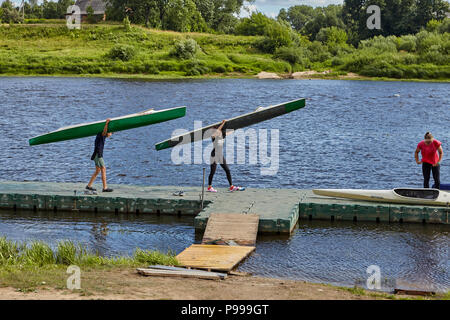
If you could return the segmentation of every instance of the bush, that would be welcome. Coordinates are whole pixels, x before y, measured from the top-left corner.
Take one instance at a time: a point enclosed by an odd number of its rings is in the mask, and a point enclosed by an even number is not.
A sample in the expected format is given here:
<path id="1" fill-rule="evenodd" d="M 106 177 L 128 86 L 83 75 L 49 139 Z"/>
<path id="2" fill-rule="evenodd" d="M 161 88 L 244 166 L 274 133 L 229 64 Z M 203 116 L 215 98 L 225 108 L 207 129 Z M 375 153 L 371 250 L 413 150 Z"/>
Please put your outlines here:
<path id="1" fill-rule="evenodd" d="M 428 22 L 426 26 L 426 30 L 430 32 L 437 32 L 441 24 L 441 22 L 437 20 L 433 19 L 429 21 Z"/>
<path id="2" fill-rule="evenodd" d="M 321 28 L 317 35 L 316 36 L 316 40 L 317 40 L 329 46 L 332 45 L 345 45 L 348 39 L 347 33 L 342 29 L 332 26 L 334 27 L 331 27 Z"/>
<path id="3" fill-rule="evenodd" d="M 398 50 L 401 50 L 409 52 L 415 52 L 416 50 L 416 36 L 412 35 L 406 35 L 399 38 L 398 37 L 399 41 Z"/>
<path id="4" fill-rule="evenodd" d="M 27 247 L 23 253 L 23 260 L 25 264 L 32 265 L 43 266 L 47 264 L 55 264 L 56 260 L 52 250 L 49 245 L 43 242 L 37 241 L 32 242 L 30 247 Z"/>
<path id="5" fill-rule="evenodd" d="M 135 250 L 134 255 L 133 257 L 136 262 L 148 265 L 162 264 L 165 265 L 179 265 L 178 261 L 176 259 L 174 254 L 170 252 L 166 255 L 158 251 L 154 251 L 144 250 L 138 248 L 138 249 Z"/>
<path id="6" fill-rule="evenodd" d="M 131 30 L 131 24 L 129 19 L 127 15 L 123 20 L 123 25 L 125 32 L 130 32 Z"/>
<path id="7" fill-rule="evenodd" d="M 422 62 L 426 63 L 430 63 L 438 65 L 445 65 L 449 63 L 450 63 L 450 59 L 448 55 L 443 54 L 439 51 L 440 47 L 441 46 L 432 46 L 427 52 L 421 55 L 419 60 Z"/>
<path id="8" fill-rule="evenodd" d="M 365 40 L 361 40 L 359 48 L 364 49 L 366 48 L 369 49 L 375 50 L 381 52 L 397 52 L 397 44 L 398 42 L 397 37 L 393 36 L 385 37 L 381 36 L 376 36 L 370 39 Z"/>
<path id="9" fill-rule="evenodd" d="M 56 262 L 62 264 L 67 265 L 76 264 L 78 261 L 78 257 L 84 252 L 81 247 L 77 247 L 73 242 L 69 241 L 63 241 L 58 243 L 56 253 Z"/>
<path id="10" fill-rule="evenodd" d="M 171 51 L 171 55 L 172 55 L 180 59 L 191 59 L 195 58 L 196 55 L 199 47 L 196 41 L 195 40 L 190 38 L 185 40 L 177 41 L 175 42 L 173 50 Z"/>
<path id="11" fill-rule="evenodd" d="M 152 63 L 144 63 L 143 68 L 144 68 L 144 72 L 150 74 L 159 74 L 160 71 L 157 66 Z"/>
<path id="12" fill-rule="evenodd" d="M 108 56 L 112 59 L 116 60 L 127 61 L 131 60 L 135 55 L 135 48 L 131 46 L 127 45 L 119 44 L 121 45 L 117 45 L 110 49 Z"/>
<path id="13" fill-rule="evenodd" d="M 344 60 L 342 58 L 338 57 L 334 57 L 331 62 L 331 65 L 334 66 L 339 66 L 344 64 Z"/>
<path id="14" fill-rule="evenodd" d="M 295 47 L 283 47 L 276 49 L 274 56 L 276 58 L 281 59 L 288 62 L 292 65 L 298 64 L 302 64 L 303 61 L 306 57 L 306 53 L 304 49 Z"/>
<path id="15" fill-rule="evenodd" d="M 332 57 L 330 53 L 328 52 L 327 47 L 322 44 L 322 43 L 318 41 L 313 41 L 308 48 L 309 54 L 308 52 L 308 56 L 311 62 L 323 62 Z"/>
<path id="16" fill-rule="evenodd" d="M 17 262 L 19 258 L 19 254 L 21 250 L 21 245 L 18 244 L 18 243 L 7 240 L 6 237 L 0 237 L 0 264 L 4 265 L 7 264 L 12 264 Z"/>
<path id="17" fill-rule="evenodd" d="M 444 32 L 450 33 L 450 18 L 446 18 L 441 24 L 438 29 L 438 32 L 441 33 L 446 33 Z"/>
<path id="18" fill-rule="evenodd" d="M 210 71 L 209 69 L 204 62 L 201 62 L 197 60 L 190 60 L 184 65 L 185 75 L 188 76 L 198 76 L 209 72 Z"/>
<path id="19" fill-rule="evenodd" d="M 263 52 L 270 53 L 274 53 L 276 49 L 285 46 L 290 46 L 292 43 L 292 36 L 291 34 L 292 30 L 288 27 L 279 23 L 274 23 L 267 27 L 264 39 L 257 45 Z"/>
<path id="20" fill-rule="evenodd" d="M 442 42 L 442 35 L 424 30 L 422 30 L 422 31 L 416 34 L 417 42 L 417 51 L 420 53 L 425 53 L 429 50 L 431 46 L 436 45 L 440 45 Z"/>
<path id="21" fill-rule="evenodd" d="M 2 8 L 0 19 L 3 23 L 11 23 L 9 24 L 16 23 L 21 23 L 23 22 L 23 18 L 19 13 L 17 10 L 13 9 L 6 8 Z"/>

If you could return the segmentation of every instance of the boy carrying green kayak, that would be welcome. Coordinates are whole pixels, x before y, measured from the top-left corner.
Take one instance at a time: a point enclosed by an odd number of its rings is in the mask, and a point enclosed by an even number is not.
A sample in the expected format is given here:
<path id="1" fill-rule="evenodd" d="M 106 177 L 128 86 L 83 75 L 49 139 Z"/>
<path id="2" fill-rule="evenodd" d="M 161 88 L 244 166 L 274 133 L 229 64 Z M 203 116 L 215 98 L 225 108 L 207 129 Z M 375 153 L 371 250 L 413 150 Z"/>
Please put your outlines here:
<path id="1" fill-rule="evenodd" d="M 103 158 L 103 151 L 106 138 L 111 136 L 113 134 L 110 132 L 108 132 L 108 125 L 111 119 L 107 119 L 103 131 L 97 134 L 95 141 L 94 151 L 91 157 L 95 164 L 96 169 L 89 182 L 85 189 L 92 191 L 97 190 L 91 186 L 95 180 L 100 172 L 101 172 L 102 181 L 103 185 L 103 192 L 111 192 L 114 190 L 107 187 L 106 174 L 106 167 Z"/>

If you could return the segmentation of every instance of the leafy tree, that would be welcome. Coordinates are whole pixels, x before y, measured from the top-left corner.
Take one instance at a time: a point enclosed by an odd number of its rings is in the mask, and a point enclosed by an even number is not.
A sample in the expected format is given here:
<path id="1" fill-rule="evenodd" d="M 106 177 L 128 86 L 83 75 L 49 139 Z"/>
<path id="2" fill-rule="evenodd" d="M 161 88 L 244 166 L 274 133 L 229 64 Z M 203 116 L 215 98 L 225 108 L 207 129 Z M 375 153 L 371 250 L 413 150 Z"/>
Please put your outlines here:
<path id="1" fill-rule="evenodd" d="M 423 27 L 431 20 L 434 19 L 440 21 L 446 18 L 446 12 L 450 11 L 450 6 L 448 2 L 444 0 L 415 0 L 416 4 L 415 21 L 418 26 Z"/>
<path id="2" fill-rule="evenodd" d="M 60 17 L 58 9 L 58 5 L 56 2 L 44 0 L 42 5 L 43 13 L 43 18 L 48 19 L 57 19 Z"/>
<path id="3" fill-rule="evenodd" d="M 2 9 L 6 9 L 13 10 L 14 8 L 14 6 L 11 0 L 6 0 L 1 3 L 1 7 Z"/>
<path id="4" fill-rule="evenodd" d="M 5 23 L 19 23 L 23 22 L 22 16 L 16 9 L 2 8 L 1 9 L 1 15 L 0 20 Z"/>
<path id="5" fill-rule="evenodd" d="M 430 20 L 435 19 L 441 22 L 445 17 L 445 12 L 449 12 L 449 3 L 445 0 L 348 0 L 344 0 L 343 12 L 343 17 L 351 43 L 357 45 L 360 40 L 366 39 L 378 35 L 382 35 L 386 36 L 393 35 L 399 36 L 418 32 L 421 28 L 425 27 Z M 369 30 L 366 25 L 367 19 L 369 16 L 366 11 L 368 6 L 373 4 L 379 6 L 381 10 L 381 30 Z"/>
<path id="6" fill-rule="evenodd" d="M 238 22 L 238 18 L 236 17 L 240 12 L 245 0 L 212 0 L 214 8 L 214 16 L 209 26 L 213 29 L 220 32 L 231 33 L 234 31 L 234 27 Z"/>
<path id="7" fill-rule="evenodd" d="M 277 17 L 277 20 L 288 21 L 289 21 L 288 14 L 288 13 L 285 8 L 281 8 Z"/>
<path id="8" fill-rule="evenodd" d="M 23 22 L 22 15 L 14 8 L 14 4 L 10 0 L 6 0 L 4 1 L 3 1 L 0 7 L 1 9 L 0 16 L 0 20 L 5 23 L 18 23 Z"/>
<path id="9" fill-rule="evenodd" d="M 152 27 L 180 31 L 206 31 L 206 25 L 205 20 L 198 9 L 194 0 L 108 0 L 107 15 L 114 20 L 123 20 L 126 14 L 127 9 L 130 21 L 137 24 L 145 24 L 146 27 Z"/>
<path id="10" fill-rule="evenodd" d="M 314 8 L 310 6 L 306 5 L 297 5 L 289 8 L 287 12 L 287 21 L 289 21 L 291 25 L 295 30 L 300 31 L 306 24 L 307 23 L 313 19 L 316 15 Z"/>
<path id="11" fill-rule="evenodd" d="M 59 17 L 59 18 L 63 19 L 64 18 L 66 13 L 67 13 L 67 8 L 71 5 L 75 4 L 75 1 L 73 0 L 58 0 L 57 5 L 57 10 Z"/>
<path id="12" fill-rule="evenodd" d="M 262 13 L 258 12 L 255 12 L 250 15 L 250 17 L 241 19 L 240 23 L 236 26 L 235 31 L 236 34 L 246 35 L 250 36 L 251 35 L 264 35 L 268 29 L 270 25 L 276 22 L 272 19 L 271 19 Z"/>
<path id="13" fill-rule="evenodd" d="M 90 23 L 95 23 L 94 9 L 89 5 L 86 9 L 87 17 L 87 21 Z"/>
<path id="14" fill-rule="evenodd" d="M 207 28 L 206 23 L 200 13 L 197 9 L 195 3 L 191 0 L 172 0 L 167 10 L 167 16 L 164 23 L 163 27 L 166 29 L 182 32 L 199 32 L 206 31 Z"/>
<path id="15" fill-rule="evenodd" d="M 198 10 L 209 27 L 213 21 L 215 14 L 215 7 L 214 0 L 194 0 L 194 2 Z"/>

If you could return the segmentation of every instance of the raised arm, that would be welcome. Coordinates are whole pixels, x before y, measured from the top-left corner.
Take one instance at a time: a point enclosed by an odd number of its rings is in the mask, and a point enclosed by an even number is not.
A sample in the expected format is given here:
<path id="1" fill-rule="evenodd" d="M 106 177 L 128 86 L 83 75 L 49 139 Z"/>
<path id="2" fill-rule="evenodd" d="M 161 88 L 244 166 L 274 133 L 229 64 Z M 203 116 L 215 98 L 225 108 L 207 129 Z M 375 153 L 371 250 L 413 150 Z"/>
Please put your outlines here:
<path id="1" fill-rule="evenodd" d="M 222 122 L 221 123 L 212 136 L 215 137 L 217 137 L 219 133 L 223 128 L 224 124 L 225 126 L 226 120 L 222 120 Z"/>
<path id="2" fill-rule="evenodd" d="M 105 125 L 105 126 L 102 133 L 103 136 L 106 136 L 108 132 L 108 125 L 110 121 L 110 119 L 107 119 Z"/>

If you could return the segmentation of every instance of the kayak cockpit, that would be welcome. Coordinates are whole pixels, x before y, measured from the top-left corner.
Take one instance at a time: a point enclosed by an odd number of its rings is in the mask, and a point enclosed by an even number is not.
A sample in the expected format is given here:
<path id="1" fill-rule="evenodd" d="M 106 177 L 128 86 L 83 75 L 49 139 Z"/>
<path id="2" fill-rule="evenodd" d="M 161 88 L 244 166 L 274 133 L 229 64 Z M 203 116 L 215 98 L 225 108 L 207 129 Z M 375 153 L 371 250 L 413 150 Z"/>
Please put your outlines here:
<path id="1" fill-rule="evenodd" d="M 419 199 L 436 200 L 439 196 L 439 190 L 435 189 L 413 189 L 399 188 L 393 190 L 395 194 L 396 194 L 400 196 L 410 198 Z"/>

